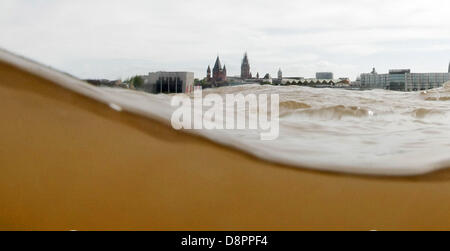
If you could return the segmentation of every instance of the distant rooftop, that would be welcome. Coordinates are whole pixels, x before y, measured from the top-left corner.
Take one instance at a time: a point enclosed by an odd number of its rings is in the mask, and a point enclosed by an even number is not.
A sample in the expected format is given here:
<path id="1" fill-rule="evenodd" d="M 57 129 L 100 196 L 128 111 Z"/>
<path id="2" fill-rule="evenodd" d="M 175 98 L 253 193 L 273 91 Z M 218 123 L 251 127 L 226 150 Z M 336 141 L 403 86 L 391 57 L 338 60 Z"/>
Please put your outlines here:
<path id="1" fill-rule="evenodd" d="M 391 69 L 393 70 L 389 70 L 389 74 L 398 74 L 411 73 L 411 70 L 409 69 Z"/>

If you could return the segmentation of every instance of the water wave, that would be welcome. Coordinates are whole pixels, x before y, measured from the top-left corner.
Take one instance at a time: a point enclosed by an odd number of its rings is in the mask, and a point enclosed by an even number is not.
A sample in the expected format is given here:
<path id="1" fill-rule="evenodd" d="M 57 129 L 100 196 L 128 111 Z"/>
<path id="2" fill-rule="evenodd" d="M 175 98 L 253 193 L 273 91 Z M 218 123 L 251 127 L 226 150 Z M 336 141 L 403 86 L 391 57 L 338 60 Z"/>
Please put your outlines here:
<path id="1" fill-rule="evenodd" d="M 450 82 L 447 82 L 447 83 L 443 85 L 443 87 L 433 89 L 421 92 L 421 94 L 427 102 L 428 101 L 450 101 Z"/>
<path id="2" fill-rule="evenodd" d="M 419 108 L 420 109 L 415 109 L 412 113 L 412 114 L 414 117 L 422 119 L 431 116 L 442 115 L 446 114 L 445 113 L 439 110 L 435 109 L 431 109 Z"/>
<path id="3" fill-rule="evenodd" d="M 300 109 L 304 109 L 311 108 L 311 106 L 305 103 L 291 100 L 287 101 L 281 101 L 280 104 L 280 109 L 295 110 Z"/>
<path id="4" fill-rule="evenodd" d="M 413 175 L 422 174 L 442 168 L 450 167 L 450 117 L 446 114 L 450 109 L 450 102 L 433 102 L 427 101 L 439 92 L 440 98 L 445 97 L 446 93 L 450 94 L 449 86 L 425 92 L 397 92 L 385 90 L 355 91 L 336 89 L 318 89 L 295 86 L 280 87 L 274 86 L 246 85 L 205 90 L 204 94 L 275 94 L 280 94 L 280 137 L 273 141 L 260 141 L 259 131 L 245 130 L 198 130 L 193 132 L 209 139 L 241 150 L 260 158 L 293 166 L 308 167 L 313 169 L 364 174 L 389 175 Z M 169 105 L 171 96 L 144 94 L 121 90 L 105 89 L 105 91 L 127 102 L 152 111 L 154 115 L 169 120 L 172 109 Z"/>
<path id="5" fill-rule="evenodd" d="M 345 117 L 351 117 L 360 118 L 374 115 L 372 111 L 362 108 L 354 106 L 349 106 L 349 107 L 342 105 L 336 105 L 338 106 L 333 106 L 314 109 L 309 109 L 302 111 L 296 113 L 299 114 L 305 115 L 316 118 L 325 119 L 329 119 L 333 120 L 337 119 L 339 120 Z"/>

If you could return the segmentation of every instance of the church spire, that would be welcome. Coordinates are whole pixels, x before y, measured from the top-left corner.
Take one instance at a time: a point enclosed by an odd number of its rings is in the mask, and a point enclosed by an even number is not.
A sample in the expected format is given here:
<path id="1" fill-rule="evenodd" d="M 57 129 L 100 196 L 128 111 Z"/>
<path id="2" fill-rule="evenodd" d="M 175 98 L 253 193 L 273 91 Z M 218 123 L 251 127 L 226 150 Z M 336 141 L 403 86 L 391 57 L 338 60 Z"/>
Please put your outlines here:
<path id="1" fill-rule="evenodd" d="M 219 56 L 217 56 L 217 57 L 213 71 L 214 69 L 214 71 L 218 71 L 222 70 L 222 68 Z"/>
<path id="2" fill-rule="evenodd" d="M 249 64 L 248 56 L 247 52 L 245 52 L 243 60 L 243 64 Z"/>
<path id="3" fill-rule="evenodd" d="M 244 57 L 242 61 L 241 70 L 241 78 L 244 79 L 251 79 L 250 66 L 248 58 L 248 56 L 247 52 L 245 52 Z"/>

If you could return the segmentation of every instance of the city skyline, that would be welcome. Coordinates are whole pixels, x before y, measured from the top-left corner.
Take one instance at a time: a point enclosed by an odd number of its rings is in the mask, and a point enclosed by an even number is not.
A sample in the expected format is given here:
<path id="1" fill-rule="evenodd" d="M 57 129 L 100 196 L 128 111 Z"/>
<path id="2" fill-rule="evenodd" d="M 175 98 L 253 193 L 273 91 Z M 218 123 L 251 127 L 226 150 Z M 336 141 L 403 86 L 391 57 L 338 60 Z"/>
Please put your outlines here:
<path id="1" fill-rule="evenodd" d="M 211 64 L 211 55 L 220 55 L 222 63 L 227 65 L 228 76 L 239 76 L 243 51 L 248 51 L 252 66 L 252 73 L 275 75 L 280 67 L 286 76 L 314 77 L 316 72 L 333 72 L 336 77 L 348 77 L 354 80 L 359 74 L 369 72 L 375 66 L 379 72 L 387 72 L 391 69 L 407 68 L 415 72 L 446 72 L 450 56 L 450 35 L 446 31 L 450 29 L 450 16 L 446 13 L 450 6 L 448 1 L 435 0 L 431 1 L 357 1 L 353 0 L 341 1 L 239 1 L 215 2 L 198 0 L 192 1 L 130 1 L 127 6 L 118 1 L 40 1 L 4 0 L 0 12 L 0 27 L 4 33 L 0 47 L 31 58 L 82 78 L 122 78 L 154 71 L 193 71 L 196 77 L 205 76 L 205 66 Z M 40 5 L 39 12 L 33 11 Z"/>

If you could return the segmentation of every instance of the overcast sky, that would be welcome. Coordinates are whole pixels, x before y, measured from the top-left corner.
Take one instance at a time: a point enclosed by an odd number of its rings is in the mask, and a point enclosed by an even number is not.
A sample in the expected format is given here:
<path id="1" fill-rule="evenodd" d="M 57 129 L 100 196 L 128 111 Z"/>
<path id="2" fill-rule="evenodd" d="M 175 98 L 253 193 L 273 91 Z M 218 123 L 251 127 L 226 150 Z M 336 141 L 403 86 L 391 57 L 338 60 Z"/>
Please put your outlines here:
<path id="1" fill-rule="evenodd" d="M 391 68 L 410 68 L 415 72 L 446 72 L 450 58 L 450 0 L 270 0 L 119 0 L 0 0 L 0 47 L 44 63 L 82 78 L 125 78 L 134 74 L 145 74 L 151 71 L 193 71 L 198 78 L 204 77 L 208 64 L 212 66 L 218 53 L 226 65 L 230 75 L 240 75 L 240 62 L 245 51 L 248 52 L 253 73 L 275 75 L 280 66 L 286 76 L 314 77 L 316 71 L 333 71 L 336 77 L 348 77 L 355 79 L 359 73 L 368 72 L 375 66 L 379 72 L 386 72 Z"/>

